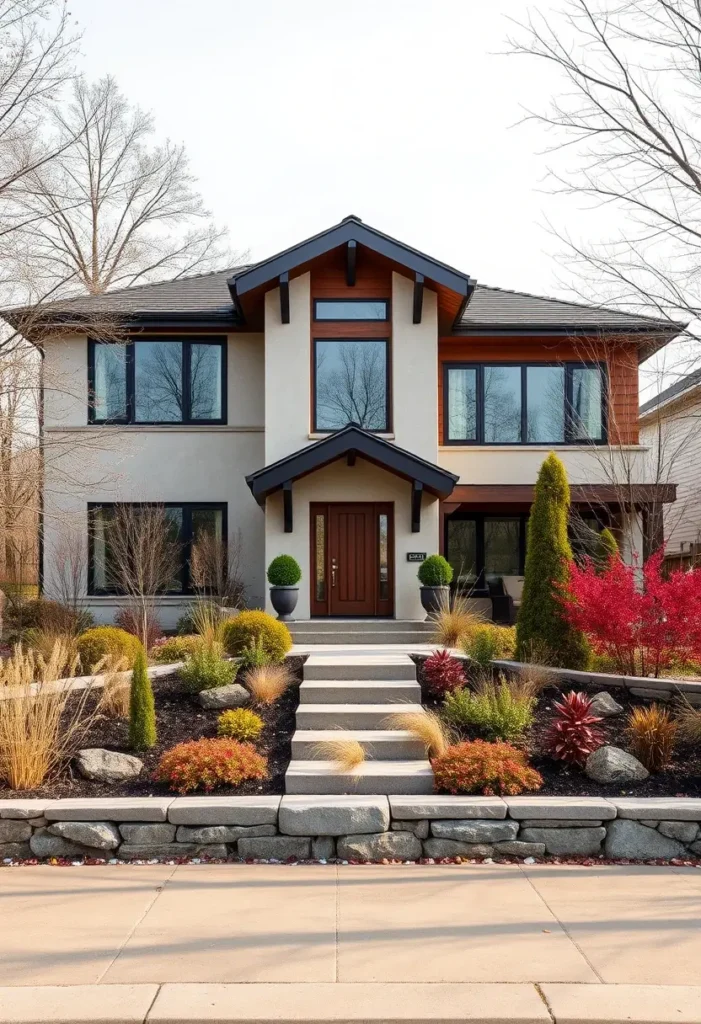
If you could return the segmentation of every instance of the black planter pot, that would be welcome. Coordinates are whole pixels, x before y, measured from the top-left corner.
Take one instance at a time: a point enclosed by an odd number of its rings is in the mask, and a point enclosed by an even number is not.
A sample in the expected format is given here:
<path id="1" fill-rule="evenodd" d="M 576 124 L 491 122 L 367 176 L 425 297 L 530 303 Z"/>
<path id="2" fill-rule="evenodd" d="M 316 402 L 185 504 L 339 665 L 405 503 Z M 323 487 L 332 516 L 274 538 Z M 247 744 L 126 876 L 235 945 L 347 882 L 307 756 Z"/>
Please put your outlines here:
<path id="1" fill-rule="evenodd" d="M 427 619 L 431 613 L 438 611 L 443 601 L 446 601 L 449 594 L 449 586 L 420 586 L 420 592 L 421 602 L 422 606 L 427 613 Z"/>
<path id="2" fill-rule="evenodd" d="M 278 615 L 278 619 L 284 621 L 290 621 L 292 618 L 292 613 L 297 605 L 299 589 L 297 586 L 271 586 L 270 591 L 271 602 Z"/>

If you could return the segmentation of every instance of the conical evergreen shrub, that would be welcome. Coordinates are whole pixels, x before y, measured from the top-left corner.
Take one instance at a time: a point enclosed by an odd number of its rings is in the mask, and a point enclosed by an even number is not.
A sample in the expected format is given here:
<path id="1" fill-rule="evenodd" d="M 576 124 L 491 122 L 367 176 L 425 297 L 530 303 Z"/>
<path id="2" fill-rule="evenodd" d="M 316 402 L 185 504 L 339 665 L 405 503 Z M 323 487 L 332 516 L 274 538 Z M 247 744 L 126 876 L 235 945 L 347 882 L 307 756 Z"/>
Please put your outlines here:
<path id="1" fill-rule="evenodd" d="M 519 659 L 575 669 L 585 669 L 589 661 L 589 648 L 584 635 L 567 623 L 559 596 L 559 586 L 568 580 L 572 554 L 567 532 L 570 495 L 565 469 L 559 458 L 552 451 L 541 465 L 528 525 L 528 541 L 522 602 L 518 615 L 516 652 Z"/>
<path id="2" fill-rule="evenodd" d="M 132 676 L 130 698 L 129 741 L 132 750 L 145 750 L 153 747 L 157 741 L 157 737 L 154 696 L 147 669 L 147 663 L 145 651 L 142 646 L 135 661 Z"/>
<path id="3" fill-rule="evenodd" d="M 601 565 L 605 567 L 611 558 L 619 555 L 619 546 L 613 534 L 610 529 L 606 527 L 599 533 L 596 557 L 596 561 Z"/>

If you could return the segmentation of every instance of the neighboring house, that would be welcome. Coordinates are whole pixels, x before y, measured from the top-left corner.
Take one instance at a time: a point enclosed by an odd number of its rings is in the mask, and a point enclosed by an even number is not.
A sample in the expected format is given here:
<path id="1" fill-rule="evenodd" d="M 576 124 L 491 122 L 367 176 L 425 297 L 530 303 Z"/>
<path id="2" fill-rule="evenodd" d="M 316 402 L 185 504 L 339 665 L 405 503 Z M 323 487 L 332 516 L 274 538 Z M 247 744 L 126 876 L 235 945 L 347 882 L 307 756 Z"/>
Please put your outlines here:
<path id="1" fill-rule="evenodd" d="M 684 376 L 640 407 L 640 439 L 650 450 L 650 463 L 654 466 L 658 481 L 664 482 L 673 480 L 677 482 L 677 499 L 673 506 L 665 506 L 663 514 L 665 553 L 666 561 L 673 566 L 698 564 L 701 549 L 701 369 Z"/>
<path id="2" fill-rule="evenodd" d="M 43 577 L 46 594 L 53 593 L 52 567 L 66 520 L 77 526 L 90 562 L 85 580 L 88 605 L 99 620 L 111 621 L 119 599 L 107 592 L 105 520 L 113 503 L 163 503 L 169 508 L 183 546 L 178 591 L 162 598 L 161 621 L 172 627 L 190 591 L 188 559 L 193 538 L 204 529 L 243 539 L 243 570 L 251 604 L 266 603 L 265 567 L 277 553 L 291 553 L 304 569 L 296 617 L 325 616 L 423 618 L 416 575 L 421 555 L 444 550 L 464 587 L 485 596 L 489 580 L 524 572 L 526 522 L 539 468 L 548 451 L 557 450 L 568 471 L 574 507 L 593 521 L 611 523 L 625 552 L 641 550 L 643 513 L 649 501 L 673 501 L 674 488 L 649 477 L 638 437 L 638 364 L 677 333 L 669 323 L 480 285 L 473 278 L 350 217 L 325 231 L 253 266 L 55 304 L 40 315 L 46 371 L 68 383 L 45 394 L 45 431 L 76 437 L 76 466 L 87 461 L 82 443 L 91 438 L 92 484 L 58 480 L 53 465 L 47 468 L 44 493 Z M 116 315 L 132 335 L 127 347 L 87 336 L 86 317 Z M 50 338 L 53 320 L 62 325 L 60 337 Z"/>

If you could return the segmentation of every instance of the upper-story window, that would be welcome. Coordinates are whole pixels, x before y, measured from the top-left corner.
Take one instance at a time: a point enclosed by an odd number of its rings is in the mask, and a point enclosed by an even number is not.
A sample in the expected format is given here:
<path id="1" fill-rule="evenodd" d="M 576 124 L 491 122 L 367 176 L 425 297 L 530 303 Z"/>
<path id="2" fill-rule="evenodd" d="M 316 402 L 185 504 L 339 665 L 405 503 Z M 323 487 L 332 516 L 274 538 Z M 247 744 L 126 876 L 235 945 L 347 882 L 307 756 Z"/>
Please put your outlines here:
<path id="1" fill-rule="evenodd" d="M 605 369 L 603 365 L 582 363 L 514 365 L 510 364 L 450 364 L 444 366 L 444 444 L 547 444 L 606 443 Z"/>
<path id="2" fill-rule="evenodd" d="M 388 321 L 389 301 L 385 299 L 351 299 L 314 299 L 314 319 L 318 321 Z"/>
<path id="3" fill-rule="evenodd" d="M 90 422 L 147 424 L 190 423 L 214 424 L 226 422 L 226 341 L 219 338 L 153 338 L 120 344 L 91 341 L 89 349 L 89 390 L 91 398 L 89 413 Z"/>
<path id="4" fill-rule="evenodd" d="M 314 339 L 314 389 L 313 429 L 320 432 L 337 430 L 353 422 L 370 431 L 384 432 L 389 429 L 389 412 L 388 339 Z"/>

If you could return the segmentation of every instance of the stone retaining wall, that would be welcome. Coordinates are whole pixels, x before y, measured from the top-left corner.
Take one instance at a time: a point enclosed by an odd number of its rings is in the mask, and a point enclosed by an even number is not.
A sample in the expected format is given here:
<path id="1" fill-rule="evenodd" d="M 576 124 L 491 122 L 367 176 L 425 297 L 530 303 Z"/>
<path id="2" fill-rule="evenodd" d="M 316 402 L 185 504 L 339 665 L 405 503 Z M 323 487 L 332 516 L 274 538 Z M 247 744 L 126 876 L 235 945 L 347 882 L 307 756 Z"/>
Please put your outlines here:
<path id="1" fill-rule="evenodd" d="M 0 860 L 90 857 L 127 860 L 197 857 L 277 860 L 367 860 L 466 857 L 601 856 L 642 860 L 701 857 L 701 799 L 672 798 L 508 797 L 263 796 L 251 797 L 128 798 L 0 801 Z"/>
<path id="2" fill-rule="evenodd" d="M 616 688 L 625 689 L 635 696 L 662 701 L 681 695 L 692 704 L 701 706 L 701 681 L 682 679 L 625 676 L 603 673 L 564 669 L 538 665 L 538 672 L 550 677 L 555 684 L 566 683 L 586 690 L 608 688 Z M 515 674 L 524 671 L 531 671 L 535 666 L 509 660 L 495 660 L 490 663 L 498 671 Z"/>

